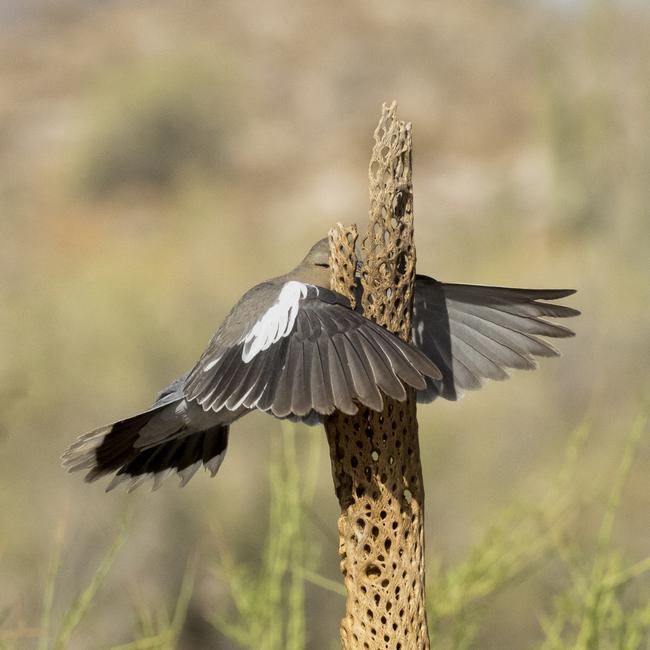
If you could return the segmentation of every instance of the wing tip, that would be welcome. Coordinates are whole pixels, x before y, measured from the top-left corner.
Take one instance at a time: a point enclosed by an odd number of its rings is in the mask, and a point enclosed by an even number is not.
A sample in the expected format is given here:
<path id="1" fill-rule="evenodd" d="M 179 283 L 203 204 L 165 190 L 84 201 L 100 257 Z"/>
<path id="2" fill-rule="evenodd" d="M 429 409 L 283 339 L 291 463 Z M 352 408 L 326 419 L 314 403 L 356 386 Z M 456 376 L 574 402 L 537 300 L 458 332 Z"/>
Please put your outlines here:
<path id="1" fill-rule="evenodd" d="M 540 298 L 534 298 L 536 299 L 551 300 L 555 300 L 564 298 L 573 295 L 577 294 L 577 289 L 569 288 L 571 289 L 547 289 L 531 290 L 531 292 L 538 292 L 544 296 L 540 295 Z"/>

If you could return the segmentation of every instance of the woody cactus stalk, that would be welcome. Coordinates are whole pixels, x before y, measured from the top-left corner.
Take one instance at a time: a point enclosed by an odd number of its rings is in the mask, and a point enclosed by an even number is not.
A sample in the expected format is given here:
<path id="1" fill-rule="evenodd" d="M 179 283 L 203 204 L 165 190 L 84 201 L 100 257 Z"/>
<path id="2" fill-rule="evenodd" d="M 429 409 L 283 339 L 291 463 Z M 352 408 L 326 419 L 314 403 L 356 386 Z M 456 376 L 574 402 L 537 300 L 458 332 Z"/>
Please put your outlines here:
<path id="1" fill-rule="evenodd" d="M 408 389 L 406 400 L 401 402 L 386 398 L 381 413 L 362 406 L 353 417 L 336 411 L 325 424 L 330 450 L 334 483 L 341 510 L 338 524 L 341 567 L 347 593 L 346 612 L 339 629 L 345 650 L 385 648 L 406 650 L 429 648 L 425 604 L 424 571 L 424 494 L 419 449 L 415 391 Z M 374 135 L 375 141 L 369 168 L 370 194 L 369 224 L 361 249 L 363 256 L 360 281 L 363 292 L 360 300 L 364 315 L 405 340 L 409 340 L 416 257 L 413 239 L 413 203 L 411 165 L 411 125 L 398 121 L 394 104 L 383 107 L 382 115 Z M 330 232 L 331 288 L 354 301 L 357 228 L 339 226 Z"/>

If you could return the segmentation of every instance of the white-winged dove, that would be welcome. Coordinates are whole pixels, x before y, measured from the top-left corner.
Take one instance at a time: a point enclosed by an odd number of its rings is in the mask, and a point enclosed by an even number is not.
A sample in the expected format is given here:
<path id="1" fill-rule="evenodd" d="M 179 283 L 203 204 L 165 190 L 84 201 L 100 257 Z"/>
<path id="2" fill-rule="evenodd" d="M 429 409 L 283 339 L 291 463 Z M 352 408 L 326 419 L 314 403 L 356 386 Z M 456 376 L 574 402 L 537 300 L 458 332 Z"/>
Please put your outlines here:
<path id="1" fill-rule="evenodd" d="M 466 389 L 477 389 L 484 379 L 505 379 L 510 368 L 536 368 L 535 356 L 558 356 L 557 350 L 538 336 L 565 337 L 574 334 L 569 330 L 541 318 L 577 316 L 575 309 L 543 302 L 571 295 L 573 290 L 528 290 L 440 283 L 426 276 L 417 276 L 413 303 L 412 346 L 351 309 L 348 299 L 326 288 L 330 280 L 328 240 L 324 239 L 315 244 L 301 263 L 293 271 L 255 286 L 244 294 L 222 323 L 194 368 L 163 390 L 149 410 L 81 436 L 64 454 L 64 466 L 71 471 L 87 469 L 87 482 L 108 474 L 116 474 L 106 490 L 129 480 L 129 491 L 151 477 L 155 490 L 170 473 L 177 471 L 184 486 L 202 464 L 214 477 L 225 455 L 230 424 L 255 409 L 314 425 L 336 409 L 354 415 L 360 404 L 376 411 L 383 408 L 383 394 L 401 401 L 406 398 L 406 386 L 417 390 L 418 402 L 430 402 L 438 396 L 454 400 Z"/>

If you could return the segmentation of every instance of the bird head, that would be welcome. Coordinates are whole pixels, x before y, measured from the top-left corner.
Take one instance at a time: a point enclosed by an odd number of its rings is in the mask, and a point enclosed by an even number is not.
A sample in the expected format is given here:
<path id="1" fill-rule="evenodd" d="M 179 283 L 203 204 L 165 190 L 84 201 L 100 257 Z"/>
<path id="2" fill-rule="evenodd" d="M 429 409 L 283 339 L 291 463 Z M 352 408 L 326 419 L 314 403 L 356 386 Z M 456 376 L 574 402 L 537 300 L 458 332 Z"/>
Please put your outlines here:
<path id="1" fill-rule="evenodd" d="M 330 288 L 329 241 L 327 238 L 323 238 L 314 244 L 300 264 L 291 274 L 292 278 L 307 283 L 327 288 Z"/>

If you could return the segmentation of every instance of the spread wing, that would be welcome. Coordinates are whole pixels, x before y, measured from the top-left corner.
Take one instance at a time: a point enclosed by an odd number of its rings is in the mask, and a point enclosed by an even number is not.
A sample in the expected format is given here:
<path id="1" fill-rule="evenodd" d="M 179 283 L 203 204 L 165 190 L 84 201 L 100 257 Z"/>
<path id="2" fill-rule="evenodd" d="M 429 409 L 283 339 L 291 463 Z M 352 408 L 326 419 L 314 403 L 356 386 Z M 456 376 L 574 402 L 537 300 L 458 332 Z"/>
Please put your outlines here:
<path id="1" fill-rule="evenodd" d="M 330 290 L 290 280 L 278 290 L 276 300 L 257 315 L 257 319 L 241 328 L 236 339 L 222 329 L 216 334 L 207 350 L 186 380 L 184 391 L 187 399 L 196 401 L 206 410 L 254 408 L 271 412 L 277 417 L 306 416 L 311 413 L 328 414 L 337 409 L 353 415 L 361 404 L 380 411 L 383 404 L 382 393 L 399 400 L 406 399 L 405 385 L 422 390 L 426 388 L 426 378 L 441 379 L 441 373 L 426 356 L 350 308 L 345 298 Z"/>
<path id="2" fill-rule="evenodd" d="M 503 380 L 509 376 L 508 369 L 533 369 L 537 367 L 536 356 L 545 357 L 559 356 L 559 352 L 541 337 L 561 338 L 573 336 L 573 332 L 565 327 L 546 321 L 544 317 L 564 318 L 579 315 L 578 310 L 546 302 L 572 295 L 575 290 L 530 290 L 442 283 L 425 276 L 417 276 L 413 304 L 412 338 L 415 346 L 427 355 L 442 372 L 442 380 L 427 378 L 427 390 L 418 392 L 418 402 L 429 402 L 439 395 L 453 401 L 465 390 L 479 389 L 484 379 Z"/>

